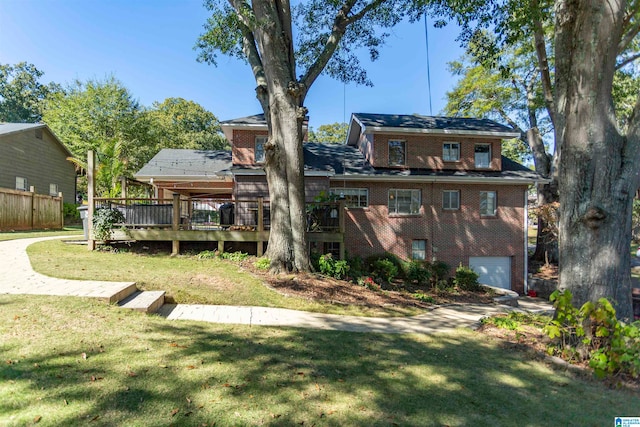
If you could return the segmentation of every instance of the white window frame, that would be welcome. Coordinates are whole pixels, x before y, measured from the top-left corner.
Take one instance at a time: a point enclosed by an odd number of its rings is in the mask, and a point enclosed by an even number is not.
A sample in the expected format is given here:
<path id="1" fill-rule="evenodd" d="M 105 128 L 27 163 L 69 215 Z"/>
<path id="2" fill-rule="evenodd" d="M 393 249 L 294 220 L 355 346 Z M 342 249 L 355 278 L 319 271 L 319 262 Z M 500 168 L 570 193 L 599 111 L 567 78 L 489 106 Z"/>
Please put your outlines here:
<path id="1" fill-rule="evenodd" d="M 256 136 L 255 138 L 254 149 L 254 160 L 256 164 L 263 163 L 265 162 L 265 153 L 264 146 L 269 138 L 266 136 Z M 261 147 L 259 152 L 258 148 L 259 147 L 259 145 Z M 259 156 L 258 154 L 260 151 L 261 155 Z"/>
<path id="2" fill-rule="evenodd" d="M 412 249 L 411 260 L 417 260 L 421 261 L 426 260 L 426 250 L 427 246 L 426 244 L 426 240 L 422 239 L 416 239 L 412 241 Z"/>
<path id="3" fill-rule="evenodd" d="M 460 210 L 460 190 L 443 190 L 442 195 L 442 206 L 443 210 Z M 456 198 L 457 206 L 453 206 L 451 196 L 452 194 L 456 194 Z"/>
<path id="4" fill-rule="evenodd" d="M 58 196 L 59 192 L 58 190 L 59 190 L 58 184 L 50 183 L 49 188 L 49 195 L 54 196 Z"/>
<path id="5" fill-rule="evenodd" d="M 460 161 L 460 142 L 443 142 L 443 153 L 442 155 L 443 161 L 450 162 L 456 162 Z M 455 156 L 451 156 L 455 145 Z"/>
<path id="6" fill-rule="evenodd" d="M 419 215 L 421 204 L 421 190 L 417 189 L 390 189 L 388 192 L 388 211 L 389 215 Z M 410 201 L 408 206 L 409 210 L 405 212 L 400 210 L 401 206 L 399 206 L 398 201 L 400 197 L 409 198 Z"/>
<path id="7" fill-rule="evenodd" d="M 479 208 L 480 212 L 480 216 L 487 217 L 492 217 L 497 215 L 497 191 L 480 191 L 480 203 Z"/>
<path id="8" fill-rule="evenodd" d="M 16 176 L 15 181 L 15 186 L 16 190 L 23 191 L 28 191 L 28 183 L 27 178 Z"/>
<path id="9" fill-rule="evenodd" d="M 474 149 L 474 163 L 476 168 L 480 168 L 485 169 L 490 168 L 492 155 L 491 150 L 491 144 L 484 143 L 482 144 L 475 144 Z M 487 153 L 478 153 L 476 150 L 481 147 L 485 147 L 489 149 Z M 487 161 L 488 162 L 484 163 L 478 160 L 481 159 L 486 155 L 487 157 Z M 481 155 L 481 157 L 478 156 Z"/>
<path id="10" fill-rule="evenodd" d="M 388 142 L 388 162 L 389 166 L 406 166 L 407 151 L 407 147 L 406 140 L 394 139 L 389 139 Z M 396 144 L 402 147 L 402 155 L 403 157 L 400 163 L 392 162 L 391 154 L 392 152 L 391 147 Z"/>
<path id="11" fill-rule="evenodd" d="M 345 199 L 345 206 L 349 208 L 367 208 L 369 205 L 369 197 L 368 188 L 330 188 L 330 194 L 337 196 L 341 199 Z"/>

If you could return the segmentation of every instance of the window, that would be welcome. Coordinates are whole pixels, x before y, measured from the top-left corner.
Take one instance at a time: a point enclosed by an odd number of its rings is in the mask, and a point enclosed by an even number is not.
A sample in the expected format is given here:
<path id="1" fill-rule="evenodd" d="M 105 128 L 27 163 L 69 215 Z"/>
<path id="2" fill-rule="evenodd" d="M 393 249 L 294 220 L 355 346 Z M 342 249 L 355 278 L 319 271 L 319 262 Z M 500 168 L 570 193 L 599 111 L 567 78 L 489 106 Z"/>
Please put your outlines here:
<path id="1" fill-rule="evenodd" d="M 364 208 L 368 207 L 368 188 L 334 188 L 330 190 L 330 194 L 336 195 L 341 199 L 345 199 L 345 205 L 350 208 Z"/>
<path id="2" fill-rule="evenodd" d="M 265 145 L 267 141 L 267 137 L 265 136 L 258 136 L 255 140 L 255 151 L 254 153 L 255 163 L 264 163 L 265 161 L 265 156 L 264 145 Z"/>
<path id="3" fill-rule="evenodd" d="M 497 206 L 496 191 L 484 191 L 480 193 L 480 216 L 495 216 L 496 214 Z"/>
<path id="4" fill-rule="evenodd" d="M 442 205 L 443 209 L 448 210 L 456 210 L 460 209 L 460 194 L 458 190 L 444 190 L 443 193 Z"/>
<path id="5" fill-rule="evenodd" d="M 406 146 L 406 142 L 402 140 L 389 140 L 389 166 L 398 166 L 405 165 Z"/>
<path id="6" fill-rule="evenodd" d="M 460 143 L 443 143 L 443 161 L 460 161 Z"/>
<path id="7" fill-rule="evenodd" d="M 16 190 L 28 191 L 27 183 L 27 179 L 22 177 L 16 177 L 16 184 L 15 186 Z"/>
<path id="8" fill-rule="evenodd" d="M 410 257 L 414 260 L 425 260 L 426 258 L 426 240 L 413 240 L 412 243 L 412 257 Z"/>
<path id="9" fill-rule="evenodd" d="M 475 147 L 475 164 L 476 168 L 490 168 L 491 152 L 491 148 L 489 144 L 476 144 Z"/>
<path id="10" fill-rule="evenodd" d="M 58 196 L 58 185 L 56 184 L 50 184 L 49 191 L 49 195 L 54 196 Z"/>
<path id="11" fill-rule="evenodd" d="M 421 199 L 421 195 L 420 190 L 412 190 L 390 189 L 388 195 L 388 204 L 389 214 L 418 214 L 420 209 Z"/>

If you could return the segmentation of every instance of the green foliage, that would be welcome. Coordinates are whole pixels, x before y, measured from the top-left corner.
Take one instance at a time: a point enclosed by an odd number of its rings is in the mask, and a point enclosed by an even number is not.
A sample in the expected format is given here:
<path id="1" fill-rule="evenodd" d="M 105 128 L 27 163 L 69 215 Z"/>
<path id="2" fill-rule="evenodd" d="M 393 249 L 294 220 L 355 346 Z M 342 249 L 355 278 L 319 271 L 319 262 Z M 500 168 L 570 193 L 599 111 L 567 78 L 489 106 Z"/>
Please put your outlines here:
<path id="1" fill-rule="evenodd" d="M 431 304 L 435 304 L 436 301 L 435 300 L 432 296 L 417 292 L 412 295 L 415 298 L 423 302 L 429 303 Z"/>
<path id="2" fill-rule="evenodd" d="M 424 261 L 412 260 L 414 261 L 409 262 L 406 271 L 406 275 L 407 279 L 411 282 L 415 282 L 419 286 L 425 285 L 429 283 L 431 276 L 431 272 L 430 270 Z"/>
<path id="3" fill-rule="evenodd" d="M 373 278 L 366 276 L 368 277 L 358 277 L 357 282 L 358 285 L 365 287 L 370 290 L 378 291 L 382 288 L 377 284 Z"/>
<path id="4" fill-rule="evenodd" d="M 320 273 L 327 276 L 333 277 L 337 279 L 341 279 L 345 277 L 349 270 L 349 266 L 346 260 L 337 260 L 333 258 L 332 254 L 326 254 L 319 257 L 318 264 Z"/>
<path id="5" fill-rule="evenodd" d="M 39 122 L 42 118 L 42 103 L 49 94 L 60 91 L 60 87 L 52 82 L 47 85 L 42 84 L 40 80 L 44 73 L 36 68 L 35 65 L 23 62 L 14 65 L 6 64 L 0 64 L 0 122 L 33 123 Z"/>
<path id="6" fill-rule="evenodd" d="M 634 199 L 633 203 L 632 212 L 632 228 L 633 238 L 638 242 L 640 242 L 640 199 Z"/>
<path id="7" fill-rule="evenodd" d="M 479 291 L 481 287 L 478 281 L 479 276 L 471 267 L 463 266 L 461 262 L 460 264 L 456 269 L 454 280 L 454 283 L 459 289 L 469 291 Z"/>
<path id="8" fill-rule="evenodd" d="M 71 203 L 63 203 L 63 215 L 65 222 L 80 222 L 80 213 L 77 209 L 78 205 Z"/>
<path id="9" fill-rule="evenodd" d="M 216 251 L 207 250 L 199 252 L 196 256 L 196 258 L 202 260 L 208 259 L 212 259 L 217 257 L 217 251 Z"/>
<path id="10" fill-rule="evenodd" d="M 615 310 L 609 301 L 604 298 L 599 299 L 597 303 L 588 302 L 578 309 L 572 305 L 572 293 L 567 290 L 563 292 L 556 291 L 550 296 L 556 310 L 556 318 L 547 325 L 544 329 L 548 336 L 554 340 L 557 350 L 564 356 L 569 358 L 588 359 L 591 366 L 597 376 L 601 377 L 621 374 L 636 378 L 640 377 L 640 321 L 627 325 L 617 319 Z"/>
<path id="11" fill-rule="evenodd" d="M 398 267 L 389 259 L 385 258 L 381 258 L 374 261 L 371 267 L 371 274 L 375 277 L 385 282 L 391 283 L 398 275 Z"/>
<path id="12" fill-rule="evenodd" d="M 114 225 L 125 221 L 124 215 L 118 209 L 112 208 L 99 208 L 94 211 L 93 218 L 93 234 L 95 239 L 107 242 L 111 239 L 111 231 Z"/>
<path id="13" fill-rule="evenodd" d="M 447 279 L 449 275 L 450 270 L 450 266 L 446 263 L 442 261 L 436 261 L 428 265 L 431 273 L 431 281 L 433 286 L 438 287 L 448 287 L 449 285 Z"/>
<path id="14" fill-rule="evenodd" d="M 243 261 L 249 257 L 249 253 L 244 253 L 240 251 L 235 251 L 237 252 L 224 252 L 220 254 L 220 258 L 231 261 L 235 262 L 239 262 Z"/>
<path id="15" fill-rule="evenodd" d="M 353 278 L 359 278 L 365 274 L 365 268 L 363 259 L 359 256 L 355 256 L 353 257 L 347 257 L 347 262 L 349 266 L 349 276 Z"/>
<path id="16" fill-rule="evenodd" d="M 254 262 L 254 266 L 259 269 L 262 270 L 267 270 L 270 268 L 271 260 L 268 258 L 264 257 L 260 257 Z"/>
<path id="17" fill-rule="evenodd" d="M 319 126 L 317 130 L 310 128 L 308 135 L 308 142 L 341 144 L 345 143 L 349 124 L 336 122 L 331 124 L 326 124 Z"/>

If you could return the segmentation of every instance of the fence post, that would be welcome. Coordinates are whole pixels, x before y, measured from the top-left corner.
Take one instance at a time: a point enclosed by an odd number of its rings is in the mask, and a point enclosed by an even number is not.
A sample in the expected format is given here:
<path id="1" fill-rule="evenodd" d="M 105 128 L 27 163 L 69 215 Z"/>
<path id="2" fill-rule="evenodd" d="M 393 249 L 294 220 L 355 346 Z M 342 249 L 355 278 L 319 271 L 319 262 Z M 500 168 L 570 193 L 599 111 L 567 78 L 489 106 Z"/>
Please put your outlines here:
<path id="1" fill-rule="evenodd" d="M 95 242 L 93 234 L 93 220 L 95 209 L 94 201 L 95 193 L 95 154 L 93 150 L 89 150 L 87 154 L 87 195 L 88 199 L 87 222 L 88 240 L 87 242 L 88 250 L 93 251 L 95 248 Z"/>
<path id="2" fill-rule="evenodd" d="M 61 220 L 60 218 L 61 229 L 65 228 L 64 227 L 64 207 L 63 194 L 64 193 L 60 192 L 58 194 L 60 206 Z"/>
<path id="3" fill-rule="evenodd" d="M 31 202 L 30 205 L 31 205 L 30 214 L 30 229 L 33 230 L 34 228 L 34 220 L 36 207 L 35 202 L 35 187 L 31 185 L 29 189 Z"/>
<path id="4" fill-rule="evenodd" d="M 180 194 L 174 192 L 173 197 L 173 215 L 172 228 L 174 233 L 174 238 L 176 238 L 175 235 L 178 232 L 180 223 Z M 172 255 L 178 255 L 180 248 L 180 240 L 172 240 Z"/>

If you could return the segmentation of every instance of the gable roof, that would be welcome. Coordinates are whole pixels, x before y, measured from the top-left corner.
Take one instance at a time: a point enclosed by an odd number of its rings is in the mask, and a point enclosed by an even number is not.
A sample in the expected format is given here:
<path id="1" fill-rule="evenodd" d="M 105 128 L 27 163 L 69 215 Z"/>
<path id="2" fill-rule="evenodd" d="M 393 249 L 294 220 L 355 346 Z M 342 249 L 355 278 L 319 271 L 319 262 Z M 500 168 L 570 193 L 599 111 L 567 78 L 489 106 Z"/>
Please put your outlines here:
<path id="1" fill-rule="evenodd" d="M 162 149 L 146 164 L 134 175 L 136 179 L 144 181 L 151 178 L 173 180 L 204 180 L 229 175 L 232 163 L 232 156 L 231 151 L 223 150 L 200 150 L 178 149 Z"/>
<path id="2" fill-rule="evenodd" d="M 73 155 L 70 151 L 55 134 L 46 124 L 42 123 L 0 123 L 0 136 L 7 136 L 13 134 L 30 130 L 43 129 L 47 131 L 53 138 L 56 143 L 63 149 L 65 153 L 68 157 L 72 157 Z"/>
<path id="3" fill-rule="evenodd" d="M 351 119 L 347 136 L 347 144 L 355 145 L 361 133 L 385 132 L 396 133 L 448 134 L 453 135 L 482 136 L 500 137 L 505 139 L 519 137 L 520 133 L 509 127 L 488 119 L 431 116 L 413 115 L 379 114 L 363 113 L 353 113 Z"/>
<path id="4" fill-rule="evenodd" d="M 257 130 L 267 130 L 267 122 L 263 113 L 249 116 L 227 120 L 220 122 L 220 125 L 227 140 L 232 144 L 233 132 L 234 129 Z M 306 115 L 303 127 L 303 134 L 307 132 L 309 117 Z"/>

